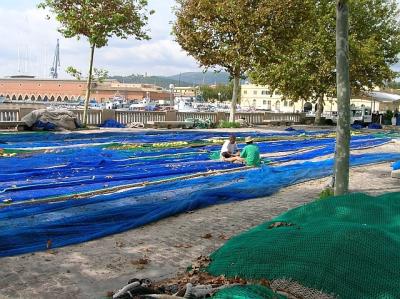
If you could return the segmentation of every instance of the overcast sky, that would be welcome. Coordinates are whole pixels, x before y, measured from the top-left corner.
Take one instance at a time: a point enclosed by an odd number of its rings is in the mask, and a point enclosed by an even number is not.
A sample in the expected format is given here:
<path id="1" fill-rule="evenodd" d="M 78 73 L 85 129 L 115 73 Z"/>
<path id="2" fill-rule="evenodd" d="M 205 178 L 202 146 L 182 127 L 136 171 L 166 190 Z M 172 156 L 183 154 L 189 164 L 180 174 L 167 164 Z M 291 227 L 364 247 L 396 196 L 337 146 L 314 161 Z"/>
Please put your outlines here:
<path id="1" fill-rule="evenodd" d="M 88 62 L 89 48 L 85 39 L 78 40 L 74 39 L 64 39 L 57 31 L 57 24 L 55 20 L 46 21 L 44 11 L 37 9 L 38 0 L 0 0 L 0 36 L 2 40 L 0 51 L 0 77 L 18 74 L 29 74 L 41 77 L 48 77 L 50 68 L 52 64 L 57 37 L 60 39 L 61 77 L 68 78 L 64 71 L 67 66 L 74 66 L 81 70 L 86 72 Z M 189 71 L 199 71 L 197 64 L 193 59 L 185 54 L 170 34 L 171 30 L 170 20 L 173 20 L 172 8 L 175 0 L 149 0 L 149 6 L 157 12 L 151 16 L 149 25 L 151 41 L 137 41 L 133 39 L 124 40 L 114 39 L 109 42 L 109 46 L 97 50 L 95 57 L 95 67 L 108 69 L 111 75 L 147 74 L 152 75 L 171 75 Z"/>
<path id="2" fill-rule="evenodd" d="M 45 20 L 45 12 L 36 8 L 40 0 L 0 0 L 0 36 L 2 40 L 0 50 L 0 77 L 21 74 L 28 74 L 40 77 L 48 77 L 50 68 L 52 64 L 57 37 L 60 39 L 61 55 L 61 68 L 60 77 L 65 78 L 70 77 L 63 71 L 69 66 L 73 66 L 86 73 L 88 64 L 89 47 L 85 39 L 79 41 L 75 39 L 65 39 L 58 33 L 56 20 Z M 95 67 L 107 69 L 111 75 L 145 74 L 152 75 L 171 75 L 189 71 L 200 71 L 196 62 L 182 51 L 178 44 L 174 42 L 171 33 L 171 20 L 173 20 L 172 7 L 176 1 L 173 0 L 149 0 L 149 6 L 157 12 L 150 19 L 149 25 L 151 41 L 137 41 L 133 39 L 125 40 L 114 39 L 110 41 L 109 46 L 97 50 L 95 57 Z M 397 65 L 393 68 L 399 71 L 400 67 Z"/>

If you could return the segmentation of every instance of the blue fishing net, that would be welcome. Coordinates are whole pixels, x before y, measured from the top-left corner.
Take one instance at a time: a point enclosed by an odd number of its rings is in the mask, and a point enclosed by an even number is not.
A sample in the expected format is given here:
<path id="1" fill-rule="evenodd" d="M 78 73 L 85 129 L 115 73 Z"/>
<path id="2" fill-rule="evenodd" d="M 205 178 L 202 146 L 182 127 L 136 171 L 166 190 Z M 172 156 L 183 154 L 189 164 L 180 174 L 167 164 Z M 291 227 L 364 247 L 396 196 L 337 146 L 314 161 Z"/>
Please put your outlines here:
<path id="1" fill-rule="evenodd" d="M 49 147 L 71 145 L 78 145 L 102 143 L 102 144 L 119 142 L 142 143 L 170 142 L 175 141 L 194 141 L 212 138 L 228 138 L 231 133 L 190 131 L 151 131 L 139 133 L 125 132 L 106 132 L 86 133 L 85 134 L 79 133 L 55 134 L 48 132 L 29 132 L 16 134 L 8 133 L 0 134 L 0 147 L 5 148 L 12 148 Z M 271 137 L 298 136 L 306 134 L 306 132 L 299 130 L 294 132 L 266 133 L 253 132 L 243 133 L 236 133 L 235 135 L 242 138 L 247 136 L 258 137 Z M 307 132 L 307 136 L 312 136 L 327 133 L 329 131 L 315 131 L 311 132 Z"/>
<path id="2" fill-rule="evenodd" d="M 376 123 L 372 123 L 368 125 L 368 128 L 371 129 L 382 129 L 382 125 Z"/>
<path id="3" fill-rule="evenodd" d="M 227 163 L 222 163 L 209 160 L 209 153 L 220 149 L 220 145 L 214 145 L 197 148 L 161 149 L 141 150 L 137 151 L 115 150 L 97 147 L 68 148 L 44 154 L 39 153 L 23 158 L 16 157 L 0 160 L 0 166 L 3 170 L 0 174 L 0 200 L 12 199 L 14 202 L 95 190 L 142 181 L 152 181 L 180 175 L 186 175 L 213 170 L 232 169 L 242 165 Z M 271 154 L 288 150 L 289 154 L 277 157 L 266 157 L 271 161 L 276 163 L 310 159 L 334 153 L 334 138 L 323 138 L 321 139 L 263 142 L 258 143 L 261 153 Z M 351 148 L 356 149 L 383 144 L 391 139 L 385 138 L 373 138 L 369 136 L 355 136 L 351 142 Z M 306 152 L 293 153 L 291 152 L 305 148 Z"/>
<path id="4" fill-rule="evenodd" d="M 46 249 L 47 241 L 51 240 L 54 247 L 58 247 L 82 242 L 131 229 L 176 214 L 216 204 L 271 195 L 283 187 L 308 180 L 323 177 L 332 174 L 333 160 L 327 160 L 318 162 L 307 162 L 285 166 L 271 167 L 266 166 L 249 171 L 194 179 L 168 183 L 106 195 L 97 196 L 87 199 L 64 201 L 50 204 L 46 203 L 24 206 L 9 206 L 0 210 L 0 256 L 6 256 Z M 400 159 L 400 154 L 370 154 L 364 155 L 352 156 L 351 162 L 352 166 Z"/>
<path id="5" fill-rule="evenodd" d="M 58 127 L 54 124 L 49 122 L 45 122 L 38 120 L 40 121 L 36 121 L 33 126 L 34 128 L 41 129 L 47 131 L 51 131 L 56 129 Z"/>
<path id="6" fill-rule="evenodd" d="M 126 126 L 124 124 L 120 123 L 117 121 L 113 119 L 108 119 L 110 120 L 103 121 L 105 122 L 98 127 L 109 128 L 125 128 Z"/>
<path id="7" fill-rule="evenodd" d="M 40 201 L 47 198 L 90 191 L 97 191 L 129 184 L 152 182 L 200 173 L 238 168 L 242 165 L 209 160 L 210 151 L 220 150 L 220 145 L 209 145 L 192 148 L 142 148 L 138 150 L 113 149 L 103 146 L 116 141 L 144 140 L 149 144 L 153 142 L 165 142 L 226 137 L 230 134 L 201 132 L 143 133 L 118 134 L 107 132 L 84 134 L 0 134 L 0 140 L 5 140 L 10 148 L 38 148 L 73 143 L 74 147 L 62 147 L 46 152 L 35 152 L 16 157 L 0 159 L 0 202 L 11 200 L 12 205 L 2 204 L 0 210 L 0 256 L 14 255 L 46 249 L 47 241 L 52 240 L 53 248 L 78 243 L 131 229 L 176 214 L 210 205 L 271 195 L 283 187 L 296 183 L 332 174 L 333 160 L 292 164 L 283 166 L 278 163 L 314 158 L 333 153 L 335 138 L 311 138 L 262 142 L 258 143 L 263 154 L 288 152 L 288 155 L 270 158 L 278 164 L 244 171 L 177 181 L 158 183 L 154 185 L 86 198 L 47 203 Z M 352 156 L 352 166 L 400 159 L 400 154 L 376 154 Z M 352 137 L 351 147 L 355 149 L 384 144 L 390 139 L 365 135 Z M 261 136 L 256 133 L 243 135 Z M 276 136 L 271 133 L 262 136 Z M 308 136 L 318 135 L 314 132 Z"/>

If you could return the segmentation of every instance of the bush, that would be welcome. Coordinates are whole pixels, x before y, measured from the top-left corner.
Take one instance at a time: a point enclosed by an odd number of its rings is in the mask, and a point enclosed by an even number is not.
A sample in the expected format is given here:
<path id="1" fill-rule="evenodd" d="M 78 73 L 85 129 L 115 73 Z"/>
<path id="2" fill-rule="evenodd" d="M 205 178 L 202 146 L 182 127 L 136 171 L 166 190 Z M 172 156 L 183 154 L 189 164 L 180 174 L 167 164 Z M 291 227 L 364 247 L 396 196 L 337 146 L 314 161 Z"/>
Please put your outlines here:
<path id="1" fill-rule="evenodd" d="M 220 121 L 219 126 L 219 128 L 240 128 L 240 123 L 236 122 L 222 121 Z"/>
<path id="2" fill-rule="evenodd" d="M 392 121 L 392 118 L 394 114 L 393 113 L 391 110 L 387 110 L 385 115 L 384 118 L 384 124 L 387 125 L 391 125 Z"/>

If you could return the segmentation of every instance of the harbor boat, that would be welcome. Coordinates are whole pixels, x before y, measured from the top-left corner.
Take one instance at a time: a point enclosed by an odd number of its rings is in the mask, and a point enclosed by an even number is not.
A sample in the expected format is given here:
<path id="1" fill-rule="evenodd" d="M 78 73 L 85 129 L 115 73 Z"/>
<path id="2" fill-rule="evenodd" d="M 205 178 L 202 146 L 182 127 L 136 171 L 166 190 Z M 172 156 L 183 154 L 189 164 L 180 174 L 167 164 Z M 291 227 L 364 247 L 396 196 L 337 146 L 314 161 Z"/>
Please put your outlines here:
<path id="1" fill-rule="evenodd" d="M 156 103 L 154 102 L 149 98 L 144 98 L 144 99 L 136 103 L 134 103 L 129 106 L 129 110 L 133 111 L 138 110 L 143 111 L 143 110 L 147 111 L 151 111 L 155 110 L 156 106 Z"/>

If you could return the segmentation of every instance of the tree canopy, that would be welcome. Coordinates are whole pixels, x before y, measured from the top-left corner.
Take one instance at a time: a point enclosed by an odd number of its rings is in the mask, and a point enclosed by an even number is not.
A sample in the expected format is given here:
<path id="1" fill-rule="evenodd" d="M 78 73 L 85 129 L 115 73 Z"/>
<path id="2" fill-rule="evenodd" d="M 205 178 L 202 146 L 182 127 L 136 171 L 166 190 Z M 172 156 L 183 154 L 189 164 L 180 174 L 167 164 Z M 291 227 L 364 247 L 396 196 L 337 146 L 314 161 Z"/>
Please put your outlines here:
<path id="1" fill-rule="evenodd" d="M 148 15 L 154 12 L 147 10 L 147 0 L 45 0 L 38 5 L 39 8 L 48 9 L 51 13 L 55 15 L 57 20 L 60 24 L 58 31 L 66 38 L 77 38 L 86 37 L 90 45 L 89 72 L 88 70 L 86 97 L 83 124 L 87 125 L 87 114 L 90 97 L 94 54 L 95 48 L 100 48 L 107 45 L 109 38 L 115 36 L 122 39 L 126 39 L 131 36 L 138 40 L 150 39 L 145 29 L 148 19 Z M 69 70 L 72 75 L 79 75 L 78 71 L 71 67 Z"/>
<path id="2" fill-rule="evenodd" d="M 301 28 L 301 35 L 289 42 L 287 51 L 277 52 L 277 56 L 266 63 L 263 57 L 259 57 L 251 74 L 252 81 L 258 84 L 269 85 L 273 89 L 278 89 L 287 97 L 293 100 L 308 99 L 318 100 L 322 108 L 322 100 L 325 95 L 336 96 L 336 66 L 335 39 L 336 5 L 335 1 L 325 0 L 311 1 L 313 5 L 309 12 L 309 18 Z M 349 45 L 350 80 L 353 93 L 379 86 L 383 86 L 385 82 L 394 79 L 397 74 L 389 67 L 397 62 L 400 51 L 400 29 L 398 19 L 398 9 L 396 1 L 390 0 L 349 0 L 350 14 Z"/>
<path id="3" fill-rule="evenodd" d="M 221 84 L 214 86 L 209 86 L 205 85 L 200 87 L 201 94 L 205 101 L 213 101 L 217 100 L 223 101 L 227 101 L 232 99 L 233 83 L 233 82 L 228 83 L 230 84 L 224 84 L 226 85 Z"/>
<path id="4" fill-rule="evenodd" d="M 148 13 L 153 13 L 147 11 L 147 0 L 45 0 L 39 4 L 39 8 L 49 9 L 51 13 L 55 15 L 57 20 L 61 25 L 58 29 L 61 34 L 67 38 L 71 38 L 75 37 L 79 38 L 83 36 L 87 38 L 90 44 L 98 48 L 106 46 L 110 37 L 114 36 L 125 39 L 131 36 L 139 40 L 145 39 L 149 39 L 146 30 L 142 29 L 146 26 L 148 19 Z"/>
<path id="5" fill-rule="evenodd" d="M 252 57 L 264 55 L 269 56 L 275 51 L 277 44 L 284 46 L 288 40 L 297 35 L 297 29 L 302 20 L 308 16 L 308 9 L 302 0 L 177 0 L 176 14 L 177 18 L 172 31 L 181 47 L 197 60 L 202 67 L 220 67 L 229 73 L 233 79 L 234 84 L 232 100 L 232 105 L 230 121 L 234 121 L 234 116 L 240 81 L 240 76 L 244 75 L 253 65 Z"/>

